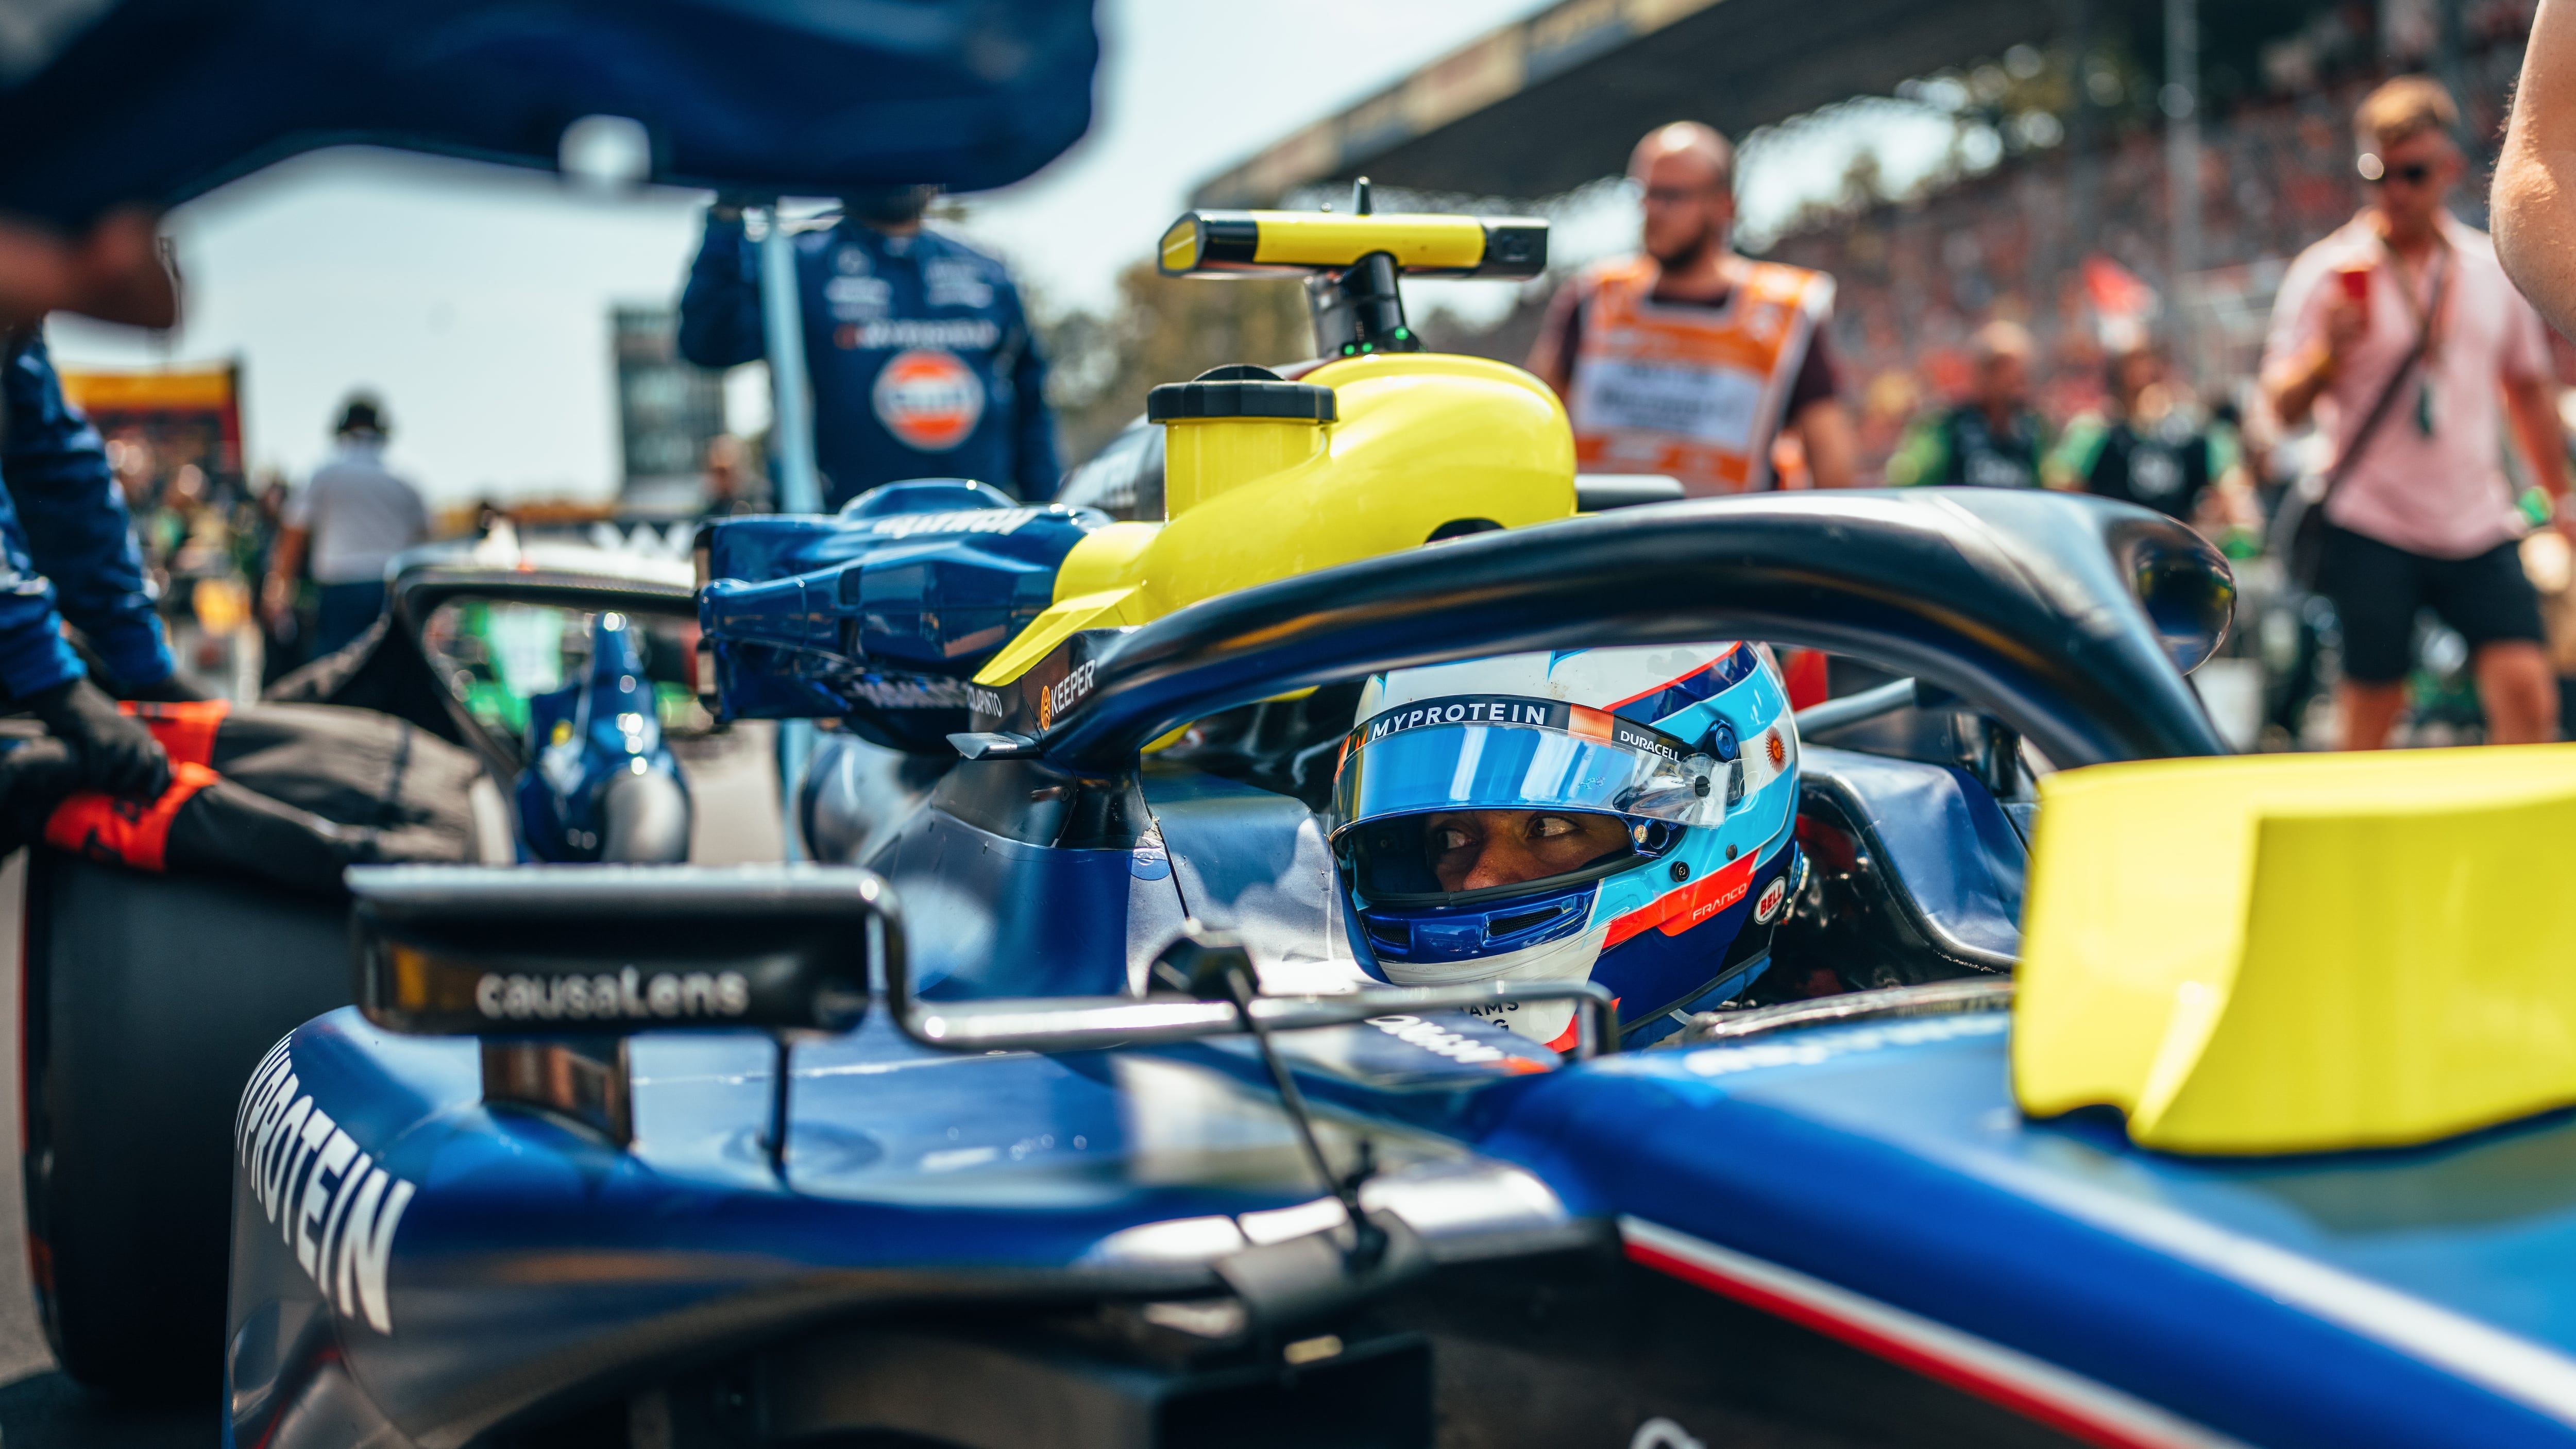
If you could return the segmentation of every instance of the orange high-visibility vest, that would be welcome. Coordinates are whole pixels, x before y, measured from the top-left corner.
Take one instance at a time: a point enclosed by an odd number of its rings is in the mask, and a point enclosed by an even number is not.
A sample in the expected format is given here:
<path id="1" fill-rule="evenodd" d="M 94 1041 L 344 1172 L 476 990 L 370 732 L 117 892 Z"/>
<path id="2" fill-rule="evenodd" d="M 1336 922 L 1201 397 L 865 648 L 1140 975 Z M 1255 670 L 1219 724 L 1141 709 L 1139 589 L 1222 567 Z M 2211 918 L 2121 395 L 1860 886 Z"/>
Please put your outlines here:
<path id="1" fill-rule="evenodd" d="M 1583 272 L 1584 313 L 1568 403 L 1580 464 L 1589 471 L 1673 475 L 1694 496 L 1772 487 L 1770 452 L 1782 409 L 1815 329 L 1830 312 L 1834 282 L 1823 274 L 1774 263 L 1747 263 L 1730 298 L 1718 307 L 1660 304 L 1650 298 L 1660 270 L 1649 257 L 1597 263 Z"/>

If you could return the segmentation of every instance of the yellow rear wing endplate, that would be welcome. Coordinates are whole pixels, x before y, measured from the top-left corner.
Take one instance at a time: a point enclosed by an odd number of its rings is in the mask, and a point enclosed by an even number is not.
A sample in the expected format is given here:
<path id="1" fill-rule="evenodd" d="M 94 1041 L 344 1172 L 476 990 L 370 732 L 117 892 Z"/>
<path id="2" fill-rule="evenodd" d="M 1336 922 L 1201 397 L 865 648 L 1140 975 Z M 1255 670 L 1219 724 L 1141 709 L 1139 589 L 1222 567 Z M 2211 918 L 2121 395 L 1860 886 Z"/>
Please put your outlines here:
<path id="1" fill-rule="evenodd" d="M 2012 1041 L 2017 1100 L 2034 1117 L 2105 1103 L 2126 1112 L 2132 1140 L 2154 1149 L 2213 1154 L 2301 1153 L 2421 1143 L 2576 1103 L 2576 744 L 2525 747 L 2143 762 L 2063 772 L 2042 781 Z"/>

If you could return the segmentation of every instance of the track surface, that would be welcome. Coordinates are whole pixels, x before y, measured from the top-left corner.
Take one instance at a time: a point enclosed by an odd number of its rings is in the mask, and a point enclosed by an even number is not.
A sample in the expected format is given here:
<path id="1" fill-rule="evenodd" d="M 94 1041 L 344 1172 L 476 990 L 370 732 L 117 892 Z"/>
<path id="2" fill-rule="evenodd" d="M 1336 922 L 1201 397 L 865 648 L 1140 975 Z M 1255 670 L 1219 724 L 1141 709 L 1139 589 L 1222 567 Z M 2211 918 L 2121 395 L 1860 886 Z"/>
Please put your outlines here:
<path id="1" fill-rule="evenodd" d="M 57 1370 L 33 1309 L 25 1250 L 16 1044 L 19 1038 L 21 923 L 24 858 L 12 855 L 0 869 L 0 1043 L 7 1047 L 0 1075 L 0 1449 L 200 1449 L 218 1441 L 221 1409 L 212 1391 L 203 1404 L 156 1411 L 127 1410 L 89 1394 Z M 727 736 L 676 744 L 691 783 L 694 808 L 692 858 L 705 864 L 778 859 L 779 819 L 770 730 L 747 724 Z"/>

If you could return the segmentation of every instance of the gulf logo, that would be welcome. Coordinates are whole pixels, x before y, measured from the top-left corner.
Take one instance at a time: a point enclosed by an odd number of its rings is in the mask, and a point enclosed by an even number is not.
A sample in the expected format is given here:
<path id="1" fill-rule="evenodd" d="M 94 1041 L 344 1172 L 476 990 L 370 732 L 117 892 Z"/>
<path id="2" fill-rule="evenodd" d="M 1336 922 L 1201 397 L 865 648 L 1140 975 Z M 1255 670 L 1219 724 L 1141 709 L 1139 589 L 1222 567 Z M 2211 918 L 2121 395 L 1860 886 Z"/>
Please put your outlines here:
<path id="1" fill-rule="evenodd" d="M 874 385 L 872 399 L 877 417 L 897 439 L 913 449 L 928 452 L 944 452 L 959 446 L 972 434 L 985 407 L 985 394 L 982 382 L 961 358 L 945 349 L 926 348 L 905 351 L 886 361 Z"/>

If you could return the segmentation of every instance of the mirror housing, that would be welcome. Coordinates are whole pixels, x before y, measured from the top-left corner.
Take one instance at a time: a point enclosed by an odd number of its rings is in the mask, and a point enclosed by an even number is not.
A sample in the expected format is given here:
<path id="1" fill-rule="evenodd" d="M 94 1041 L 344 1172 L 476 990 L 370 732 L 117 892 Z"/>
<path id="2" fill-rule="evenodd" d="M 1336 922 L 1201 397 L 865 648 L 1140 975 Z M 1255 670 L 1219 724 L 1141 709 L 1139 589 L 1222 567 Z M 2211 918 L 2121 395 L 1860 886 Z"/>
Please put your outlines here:
<path id="1" fill-rule="evenodd" d="M 907 964 L 898 950 L 885 955 L 887 1004 L 899 1030 L 920 1045 L 954 1052 L 1021 1051 L 1063 1053 L 1171 1043 L 1244 1033 L 1243 1017 L 1233 1001 L 1175 995 L 928 1001 L 914 995 Z M 1250 997 L 1246 1008 L 1264 1031 L 1287 1031 L 1353 1024 L 1392 1015 L 1461 1010 L 1510 1002 L 1573 1000 L 1578 1003 L 1578 1041 L 1572 1055 L 1579 1060 L 1618 1049 L 1616 1001 L 1606 987 L 1588 981 L 1488 982 L 1439 987 L 1377 987 L 1336 994 Z M 1192 944 L 1186 932 L 1161 957 L 1186 972 L 1187 964 L 1174 959 Z"/>
<path id="2" fill-rule="evenodd" d="M 472 866 L 363 866 L 350 871 L 356 1000 L 365 1016 L 379 1027 L 410 1034 L 524 1038 L 611 1037 L 649 1030 L 749 1028 L 780 1032 L 848 1030 L 864 1017 L 868 996 L 870 923 L 875 923 L 890 965 L 902 952 L 899 913 L 885 882 L 865 871 L 841 867 Z"/>

